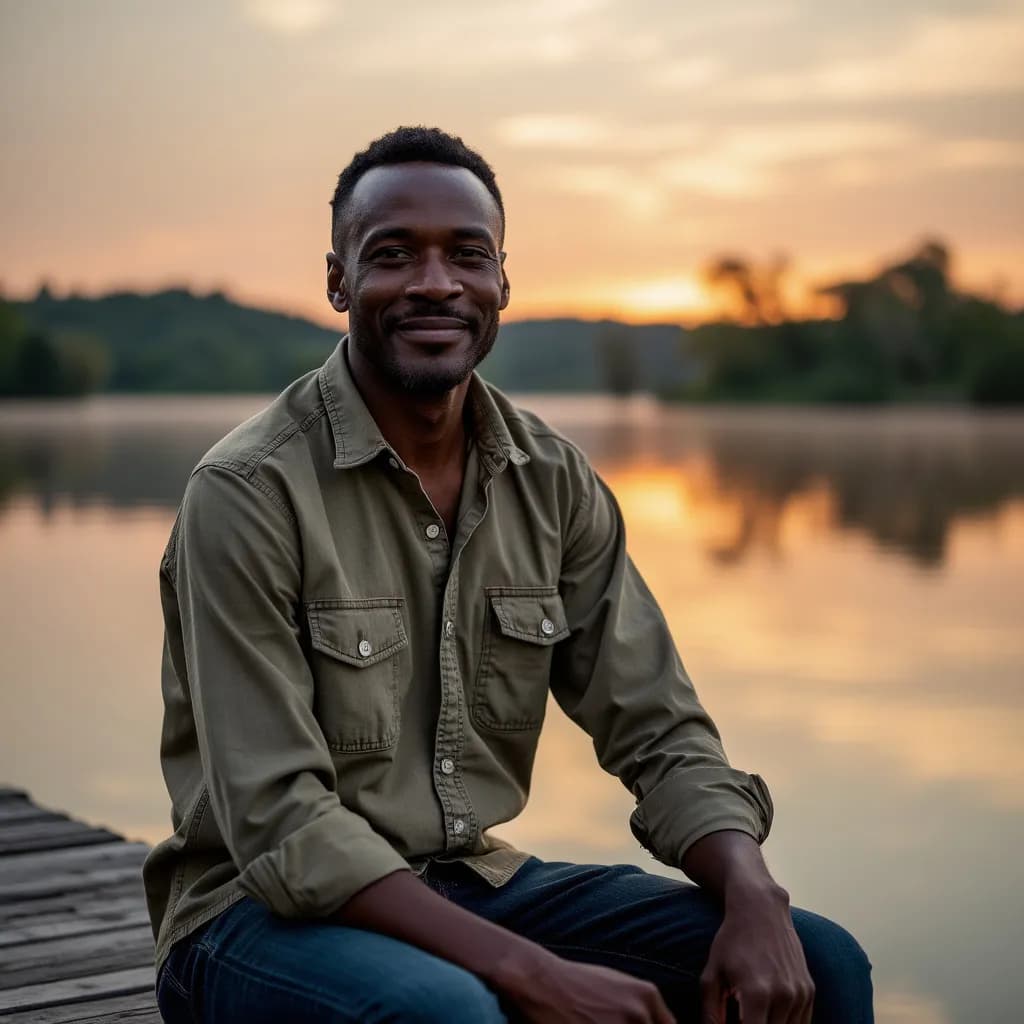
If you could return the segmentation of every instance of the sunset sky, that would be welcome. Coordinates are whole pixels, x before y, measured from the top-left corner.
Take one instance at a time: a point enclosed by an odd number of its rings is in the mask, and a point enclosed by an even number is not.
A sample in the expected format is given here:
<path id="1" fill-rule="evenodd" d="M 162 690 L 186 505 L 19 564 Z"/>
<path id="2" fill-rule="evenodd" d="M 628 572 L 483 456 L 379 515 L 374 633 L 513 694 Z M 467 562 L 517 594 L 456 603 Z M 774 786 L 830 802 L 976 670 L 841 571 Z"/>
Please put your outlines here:
<path id="1" fill-rule="evenodd" d="M 701 268 L 714 255 L 733 251 L 761 261 L 785 252 L 805 289 L 840 275 L 861 275 L 934 233 L 951 243 L 959 283 L 1024 303 L 1024 4 L 969 0 L 724 0 L 702 4 L 644 0 L 514 0 L 355 3 L 350 0 L 65 0 L 0 0 L 1 161 L 0 166 L 0 287 L 10 296 L 31 293 L 45 278 L 58 293 L 186 284 L 201 290 L 221 287 L 240 300 L 331 321 L 323 287 L 323 255 L 329 244 L 329 199 L 337 173 L 358 148 L 398 124 L 432 123 L 459 134 L 493 163 L 506 198 L 512 319 L 557 314 L 691 321 L 709 315 L 716 301 L 701 285 Z"/>

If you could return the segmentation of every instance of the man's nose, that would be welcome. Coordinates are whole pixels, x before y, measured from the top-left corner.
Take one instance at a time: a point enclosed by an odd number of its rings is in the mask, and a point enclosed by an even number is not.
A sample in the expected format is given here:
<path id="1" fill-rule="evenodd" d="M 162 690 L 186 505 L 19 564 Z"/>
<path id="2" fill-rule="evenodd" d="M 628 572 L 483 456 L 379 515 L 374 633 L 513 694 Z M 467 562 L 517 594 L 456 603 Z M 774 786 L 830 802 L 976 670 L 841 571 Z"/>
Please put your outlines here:
<path id="1" fill-rule="evenodd" d="M 439 301 L 460 295 L 464 290 L 461 282 L 453 272 L 455 268 L 441 255 L 428 255 L 417 263 L 415 270 L 406 286 L 406 295 Z"/>

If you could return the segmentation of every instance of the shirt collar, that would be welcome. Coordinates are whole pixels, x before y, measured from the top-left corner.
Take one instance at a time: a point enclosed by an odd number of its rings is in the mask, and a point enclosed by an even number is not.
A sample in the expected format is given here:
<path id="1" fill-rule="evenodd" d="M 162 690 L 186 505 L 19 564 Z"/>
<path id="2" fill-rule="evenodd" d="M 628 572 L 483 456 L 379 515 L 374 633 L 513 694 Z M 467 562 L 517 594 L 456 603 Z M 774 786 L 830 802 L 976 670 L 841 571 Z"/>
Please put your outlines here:
<path id="1" fill-rule="evenodd" d="M 339 469 L 352 468 L 366 463 L 383 451 L 391 449 L 365 404 L 351 375 L 346 355 L 348 339 L 344 336 L 319 371 L 318 382 L 332 430 L 335 447 L 334 468 Z M 502 472 L 510 461 L 513 465 L 525 465 L 530 457 L 514 443 L 507 424 L 487 386 L 474 371 L 467 394 L 475 440 L 483 460 L 492 473 Z"/>

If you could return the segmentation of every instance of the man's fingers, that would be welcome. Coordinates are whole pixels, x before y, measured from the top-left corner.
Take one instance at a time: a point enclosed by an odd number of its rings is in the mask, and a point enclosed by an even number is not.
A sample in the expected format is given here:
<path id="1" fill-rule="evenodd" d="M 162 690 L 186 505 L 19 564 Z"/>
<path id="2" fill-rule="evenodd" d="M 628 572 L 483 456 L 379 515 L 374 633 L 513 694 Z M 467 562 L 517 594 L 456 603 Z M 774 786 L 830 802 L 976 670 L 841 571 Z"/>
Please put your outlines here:
<path id="1" fill-rule="evenodd" d="M 742 1024 L 774 1024 L 774 1021 L 769 1022 L 769 1011 L 771 1004 L 771 993 L 767 987 L 756 983 L 752 983 L 736 992 L 736 996 L 739 1007 Z"/>
<path id="2" fill-rule="evenodd" d="M 803 997 L 799 1009 L 793 1019 L 795 1024 L 811 1024 L 813 1012 L 814 998 L 815 991 L 813 983 L 809 979 L 803 993 Z"/>
<path id="3" fill-rule="evenodd" d="M 784 1024 L 811 1024 L 813 1008 L 814 986 L 808 976 L 805 981 L 797 982 L 793 989 L 786 995 L 783 1008 L 785 1012 L 778 1020 Z"/>
<path id="4" fill-rule="evenodd" d="M 706 972 L 702 975 L 700 984 L 701 994 L 701 1024 L 726 1024 L 726 1003 L 728 992 L 715 973 Z"/>

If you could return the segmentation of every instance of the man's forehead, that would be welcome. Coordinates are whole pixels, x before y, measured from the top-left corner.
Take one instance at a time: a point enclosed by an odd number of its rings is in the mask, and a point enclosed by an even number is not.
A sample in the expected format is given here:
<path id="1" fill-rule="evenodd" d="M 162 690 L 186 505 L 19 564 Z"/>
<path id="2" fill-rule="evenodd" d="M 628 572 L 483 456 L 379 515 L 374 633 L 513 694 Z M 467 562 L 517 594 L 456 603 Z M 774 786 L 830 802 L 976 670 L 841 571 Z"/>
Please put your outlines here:
<path id="1" fill-rule="evenodd" d="M 473 172 L 464 167 L 424 162 L 410 162 L 375 167 L 363 174 L 355 184 L 348 203 L 348 216 L 352 227 L 357 234 L 362 234 L 385 222 L 397 224 L 406 218 L 427 219 L 436 224 L 450 220 L 452 225 L 462 227 L 475 222 L 490 229 L 498 239 L 501 234 L 501 216 L 496 201 L 483 183 Z"/>

